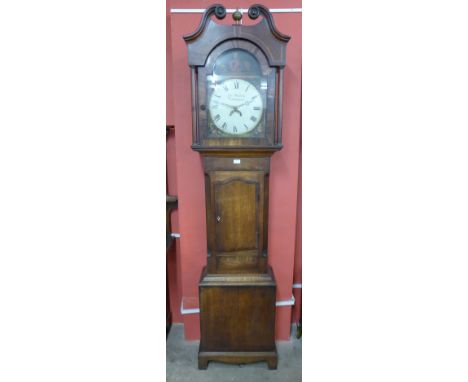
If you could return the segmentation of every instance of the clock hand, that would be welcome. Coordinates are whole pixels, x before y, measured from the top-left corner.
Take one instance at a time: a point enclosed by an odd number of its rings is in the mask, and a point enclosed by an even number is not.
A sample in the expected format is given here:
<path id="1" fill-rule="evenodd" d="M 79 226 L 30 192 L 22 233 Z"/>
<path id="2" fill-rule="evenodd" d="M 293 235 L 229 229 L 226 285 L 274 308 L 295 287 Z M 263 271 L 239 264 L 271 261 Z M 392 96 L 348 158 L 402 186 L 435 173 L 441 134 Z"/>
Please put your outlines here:
<path id="1" fill-rule="evenodd" d="M 242 116 L 242 112 L 238 110 L 238 107 L 240 106 L 230 105 L 222 102 L 218 102 L 216 103 L 227 107 L 228 107 L 232 109 L 229 115 L 230 116 L 235 112 L 239 113 L 240 116 Z"/>
<path id="2" fill-rule="evenodd" d="M 242 106 L 247 105 L 248 105 L 254 101 L 248 101 L 246 102 L 245 102 L 237 106 L 233 105 L 230 105 L 225 103 L 219 102 L 219 104 L 230 108 L 234 110 L 232 111 L 238 111 L 237 109 Z"/>
<path id="3" fill-rule="evenodd" d="M 253 102 L 253 100 L 248 100 L 250 101 L 247 101 L 241 104 L 236 107 L 237 108 L 244 106 L 248 106 L 249 104 Z"/>
<path id="4" fill-rule="evenodd" d="M 220 102 L 219 104 L 220 104 L 227 107 L 234 109 L 236 109 L 236 106 L 231 105 Z"/>

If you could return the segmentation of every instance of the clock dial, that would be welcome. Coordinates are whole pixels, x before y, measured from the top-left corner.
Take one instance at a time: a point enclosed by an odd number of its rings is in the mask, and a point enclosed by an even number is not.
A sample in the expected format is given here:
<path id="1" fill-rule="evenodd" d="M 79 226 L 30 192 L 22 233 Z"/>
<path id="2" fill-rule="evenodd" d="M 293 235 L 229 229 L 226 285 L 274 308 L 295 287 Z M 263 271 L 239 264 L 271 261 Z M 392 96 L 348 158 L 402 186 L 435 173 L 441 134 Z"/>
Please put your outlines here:
<path id="1" fill-rule="evenodd" d="M 226 134 L 233 135 L 244 135 L 254 130 L 262 119 L 263 109 L 263 103 L 261 95 L 253 83 L 242 79 L 229 79 L 217 84 L 216 85 L 209 101 L 209 108 L 211 119 L 215 127 Z"/>

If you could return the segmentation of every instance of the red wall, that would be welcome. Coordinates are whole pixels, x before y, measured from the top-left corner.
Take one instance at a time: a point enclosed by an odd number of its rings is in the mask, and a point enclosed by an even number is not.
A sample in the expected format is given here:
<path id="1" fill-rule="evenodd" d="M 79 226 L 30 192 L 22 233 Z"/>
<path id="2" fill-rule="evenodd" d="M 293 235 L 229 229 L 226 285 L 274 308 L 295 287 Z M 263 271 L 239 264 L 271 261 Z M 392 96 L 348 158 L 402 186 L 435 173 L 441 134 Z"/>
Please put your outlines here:
<path id="1" fill-rule="evenodd" d="M 168 161 L 175 161 L 175 169 L 176 179 L 168 179 L 168 188 L 175 187 L 179 200 L 179 205 L 174 224 L 181 234 L 174 258 L 174 263 L 169 262 L 170 275 L 171 300 L 171 307 L 175 323 L 181 318 L 178 314 L 181 299 L 185 308 L 198 308 L 198 283 L 202 268 L 206 263 L 206 236 L 203 168 L 200 155 L 190 148 L 192 142 L 190 72 L 187 62 L 187 48 L 182 36 L 195 30 L 200 20 L 201 14 L 170 14 L 170 43 L 168 47 L 170 71 L 172 83 L 173 106 L 168 108 L 175 126 L 175 138 L 168 140 Z M 291 36 L 287 51 L 287 63 L 284 73 L 283 142 L 284 148 L 273 155 L 271 162 L 269 221 L 269 261 L 274 271 L 277 283 L 277 300 L 289 300 L 292 295 L 296 249 L 296 238 L 300 135 L 301 68 L 301 13 L 296 13 L 274 14 L 275 23 L 280 31 Z M 276 336 L 278 340 L 289 340 L 291 319 L 291 306 L 277 308 Z M 185 331 L 185 338 L 189 340 L 199 339 L 199 314 L 194 314 L 182 315 Z M 206 8 L 214 1 L 192 0 L 172 0 L 168 2 L 170 8 Z M 261 2 L 269 8 L 301 7 L 301 1 L 270 0 Z M 229 1 L 220 2 L 227 8 L 247 8 L 255 2 L 240 0 L 235 2 Z M 230 14 L 221 22 L 229 24 L 233 21 Z M 244 14 L 244 24 L 254 23 Z"/>

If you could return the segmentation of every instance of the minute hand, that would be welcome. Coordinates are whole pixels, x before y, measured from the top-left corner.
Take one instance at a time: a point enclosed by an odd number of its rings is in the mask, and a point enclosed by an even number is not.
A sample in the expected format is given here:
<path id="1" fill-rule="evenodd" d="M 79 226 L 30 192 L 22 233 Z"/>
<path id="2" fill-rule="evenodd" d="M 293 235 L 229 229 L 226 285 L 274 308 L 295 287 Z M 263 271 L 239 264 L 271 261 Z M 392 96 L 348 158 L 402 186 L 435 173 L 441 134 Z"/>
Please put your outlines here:
<path id="1" fill-rule="evenodd" d="M 254 101 L 252 100 L 248 100 L 250 101 L 247 101 L 241 104 L 236 107 L 237 108 L 248 105 Z"/>

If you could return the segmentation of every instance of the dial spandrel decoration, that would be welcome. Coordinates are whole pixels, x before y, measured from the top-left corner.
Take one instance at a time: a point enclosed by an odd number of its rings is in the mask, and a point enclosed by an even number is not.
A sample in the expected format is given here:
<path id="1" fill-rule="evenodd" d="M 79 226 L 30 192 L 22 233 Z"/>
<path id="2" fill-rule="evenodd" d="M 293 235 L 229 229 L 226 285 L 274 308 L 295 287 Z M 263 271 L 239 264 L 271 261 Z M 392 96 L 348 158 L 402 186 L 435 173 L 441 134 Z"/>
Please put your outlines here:
<path id="1" fill-rule="evenodd" d="M 220 56 L 216 61 L 213 72 L 216 76 L 238 76 L 240 75 L 248 77 L 257 77 L 261 76 L 261 72 L 259 64 L 255 57 L 246 51 L 241 49 L 231 49 Z"/>

